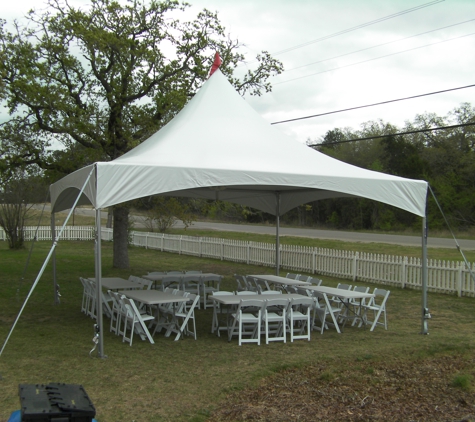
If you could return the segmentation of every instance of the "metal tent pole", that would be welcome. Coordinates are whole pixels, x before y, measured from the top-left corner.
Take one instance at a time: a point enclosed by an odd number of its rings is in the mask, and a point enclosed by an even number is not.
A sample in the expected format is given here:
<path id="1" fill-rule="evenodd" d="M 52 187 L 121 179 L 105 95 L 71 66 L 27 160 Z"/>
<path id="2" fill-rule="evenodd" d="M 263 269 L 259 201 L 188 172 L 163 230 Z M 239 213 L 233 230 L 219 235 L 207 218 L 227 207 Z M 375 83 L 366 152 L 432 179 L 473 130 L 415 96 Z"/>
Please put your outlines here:
<path id="1" fill-rule="evenodd" d="M 428 320 L 431 316 L 429 312 L 428 306 L 427 291 L 428 273 L 427 262 L 427 238 L 428 234 L 427 219 L 427 214 L 423 217 L 422 224 L 422 288 L 422 325 L 421 334 L 429 334 L 428 329 Z"/>
<path id="2" fill-rule="evenodd" d="M 276 192 L 276 275 L 279 276 L 280 268 L 280 237 L 279 233 L 280 223 L 280 192 Z"/>
<path id="3" fill-rule="evenodd" d="M 54 304 L 56 305 L 60 304 L 60 300 L 59 287 L 57 283 L 56 264 L 56 254 L 54 249 L 52 256 L 53 281 L 54 293 Z M 51 234 L 53 243 L 54 243 L 56 238 L 55 219 L 55 215 L 54 211 L 51 215 Z"/>
<path id="4" fill-rule="evenodd" d="M 54 252 L 60 238 L 71 215 L 92 175 L 94 168 L 89 174 L 85 181 L 83 186 L 80 191 L 68 215 L 61 228 L 57 238 L 54 238 L 52 247 L 45 260 L 25 300 L 6 338 L 2 347 L 0 351 L 0 356 L 1 356 L 12 333 L 15 328 L 18 321 L 27 303 L 43 274 Z"/>
<path id="5" fill-rule="evenodd" d="M 101 254 L 101 209 L 96 209 L 96 234 L 95 257 L 95 268 L 96 290 L 96 331 L 99 335 L 98 348 L 98 356 L 102 358 L 108 357 L 104 353 L 104 344 L 103 337 L 104 331 L 103 326 L 102 303 L 102 277 Z"/>

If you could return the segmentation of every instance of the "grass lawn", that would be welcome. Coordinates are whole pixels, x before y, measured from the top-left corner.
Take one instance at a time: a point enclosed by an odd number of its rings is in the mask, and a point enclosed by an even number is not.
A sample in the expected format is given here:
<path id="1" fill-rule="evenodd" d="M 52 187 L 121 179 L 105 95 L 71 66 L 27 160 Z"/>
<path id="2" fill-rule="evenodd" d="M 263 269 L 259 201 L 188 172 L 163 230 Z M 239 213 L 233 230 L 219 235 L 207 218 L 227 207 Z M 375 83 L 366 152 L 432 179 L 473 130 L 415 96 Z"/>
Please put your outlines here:
<path id="1" fill-rule="evenodd" d="M 322 335 L 314 331 L 311 341 L 299 341 L 258 346 L 249 344 L 239 347 L 236 339 L 231 342 L 210 334 L 212 310 L 197 310 L 198 341 L 188 337 L 176 342 L 157 333 L 154 346 L 135 337 L 132 348 L 108 331 L 108 319 L 104 319 L 106 327 L 104 343 L 107 360 L 88 355 L 93 346 L 93 321 L 80 312 L 82 292 L 79 277 L 94 276 L 94 242 L 60 242 L 57 249 L 57 273 L 62 297 L 60 306 L 54 306 L 51 267 L 50 263 L 29 301 L 0 359 L 0 421 L 6 421 L 11 412 L 19 408 L 18 384 L 59 382 L 83 385 L 97 410 L 96 418 L 99 422 L 132 421 L 205 421 L 214 409 L 225 407 L 228 394 L 257 386 L 263 380 L 290 368 L 323 367 L 322 383 L 326 374 L 335 374 L 369 360 L 376 366 L 386 362 L 408 362 L 417 367 L 419 363 L 436 356 L 472 357 L 475 346 L 475 326 L 474 299 L 429 293 L 429 305 L 432 315 L 427 336 L 420 335 L 421 321 L 421 295 L 419 291 L 392 288 L 388 304 L 389 330 L 378 328 L 373 332 L 348 326 L 341 335 L 330 329 Z M 224 275 L 223 290 L 234 290 L 233 274 L 273 273 L 273 269 L 134 248 L 129 250 L 131 266 L 129 270 L 112 269 L 112 244 L 103 242 L 103 276 L 119 276 L 140 275 L 152 270 L 201 270 Z M 23 274 L 29 250 L 9 251 L 4 241 L 0 246 L 0 340 L 2 344 L 50 248 L 49 242 L 37 242 L 27 271 Z M 322 277 L 326 285 L 335 286 L 339 280 Z M 465 369 L 468 375 L 475 375 L 475 369 L 471 364 Z M 460 375 L 454 367 L 453 377 Z"/>

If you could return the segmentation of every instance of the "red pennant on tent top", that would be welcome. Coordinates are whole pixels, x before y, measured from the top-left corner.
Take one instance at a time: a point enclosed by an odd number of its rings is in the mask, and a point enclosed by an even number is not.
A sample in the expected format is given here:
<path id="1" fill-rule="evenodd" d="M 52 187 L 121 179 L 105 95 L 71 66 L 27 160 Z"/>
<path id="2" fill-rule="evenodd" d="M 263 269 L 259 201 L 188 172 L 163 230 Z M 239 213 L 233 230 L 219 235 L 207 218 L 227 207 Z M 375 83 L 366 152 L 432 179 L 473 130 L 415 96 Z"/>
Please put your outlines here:
<path id="1" fill-rule="evenodd" d="M 215 53 L 214 62 L 210 71 L 209 77 L 218 69 L 222 62 L 222 61 L 218 52 Z"/>

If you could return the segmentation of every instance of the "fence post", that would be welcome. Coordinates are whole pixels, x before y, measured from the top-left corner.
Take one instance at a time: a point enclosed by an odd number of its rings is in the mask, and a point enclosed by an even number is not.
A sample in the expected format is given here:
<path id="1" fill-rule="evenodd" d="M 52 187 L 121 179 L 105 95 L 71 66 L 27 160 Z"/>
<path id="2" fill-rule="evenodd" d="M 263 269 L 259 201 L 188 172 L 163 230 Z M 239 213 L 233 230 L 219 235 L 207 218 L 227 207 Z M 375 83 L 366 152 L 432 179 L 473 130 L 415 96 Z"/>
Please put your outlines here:
<path id="1" fill-rule="evenodd" d="M 461 297 L 462 295 L 462 291 L 463 269 L 463 265 L 460 265 L 459 263 L 458 268 L 457 274 L 456 289 L 458 297 Z"/>
<path id="2" fill-rule="evenodd" d="M 316 249 L 314 246 L 312 253 L 312 274 L 315 274 L 316 272 Z"/>
<path id="3" fill-rule="evenodd" d="M 224 257 L 224 242 L 222 239 L 221 244 L 220 260 L 222 261 Z"/>
<path id="4" fill-rule="evenodd" d="M 182 236 L 180 236 L 179 241 L 179 255 L 183 254 L 182 253 Z"/>
<path id="5" fill-rule="evenodd" d="M 359 252 L 356 252 L 353 257 L 352 273 L 352 279 L 353 283 L 355 280 L 356 282 L 358 270 L 358 264 Z"/>
<path id="6" fill-rule="evenodd" d="M 247 245 L 247 251 L 246 264 L 249 265 L 250 259 L 250 243 L 248 240 Z"/>
<path id="7" fill-rule="evenodd" d="M 401 288 L 405 288 L 407 281 L 407 270 L 408 258 L 405 256 L 402 261 L 401 268 Z"/>

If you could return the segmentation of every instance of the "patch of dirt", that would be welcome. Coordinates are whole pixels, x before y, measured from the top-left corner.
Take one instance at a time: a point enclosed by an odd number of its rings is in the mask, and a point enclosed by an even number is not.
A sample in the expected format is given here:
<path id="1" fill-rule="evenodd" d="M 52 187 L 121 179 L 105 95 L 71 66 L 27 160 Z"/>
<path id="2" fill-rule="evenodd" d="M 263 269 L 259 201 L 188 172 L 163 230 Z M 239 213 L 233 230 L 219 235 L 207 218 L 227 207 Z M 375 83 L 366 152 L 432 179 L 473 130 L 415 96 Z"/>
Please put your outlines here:
<path id="1" fill-rule="evenodd" d="M 215 410 L 207 422 L 231 421 L 393 421 L 475 421 L 475 391 L 473 387 L 475 371 L 475 359 L 452 356 L 445 356 L 417 361 L 400 360 L 388 362 L 374 362 L 370 359 L 356 362 L 352 366 L 340 367 L 333 362 L 330 367 L 324 363 L 302 368 L 285 370 L 263 380 L 258 388 L 248 389 L 230 394 L 222 407 Z M 454 381 L 458 375 L 459 384 L 455 386 Z"/>

